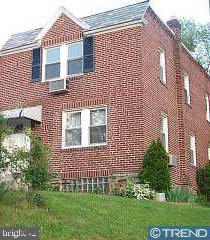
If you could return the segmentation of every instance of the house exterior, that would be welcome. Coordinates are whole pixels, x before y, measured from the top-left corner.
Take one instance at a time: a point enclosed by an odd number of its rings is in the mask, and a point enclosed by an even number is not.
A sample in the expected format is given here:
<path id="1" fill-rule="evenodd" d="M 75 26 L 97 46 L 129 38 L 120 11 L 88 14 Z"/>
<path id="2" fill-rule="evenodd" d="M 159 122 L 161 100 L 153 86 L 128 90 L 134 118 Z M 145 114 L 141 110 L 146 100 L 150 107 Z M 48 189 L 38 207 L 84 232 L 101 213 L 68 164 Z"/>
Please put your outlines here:
<path id="1" fill-rule="evenodd" d="M 172 162 L 170 168 L 174 185 L 196 187 L 195 171 L 198 166 L 202 166 L 208 163 L 210 159 L 210 112 L 209 108 L 210 86 L 210 78 L 204 70 L 195 60 L 180 40 L 180 31 L 181 27 L 177 19 L 171 19 L 166 26 L 150 6 L 149 1 L 140 3 L 82 18 L 76 18 L 64 8 L 60 8 L 52 20 L 43 28 L 13 35 L 1 49 L 0 62 L 0 110 L 14 127 L 13 145 L 25 126 L 30 127 L 39 134 L 45 143 L 51 146 L 53 153 L 49 161 L 50 170 L 57 173 L 61 187 L 65 189 L 74 188 L 83 191 L 89 191 L 96 188 L 106 191 L 111 179 L 119 180 L 129 177 L 135 177 L 139 172 L 142 166 L 143 154 L 153 140 L 161 138 Z"/>

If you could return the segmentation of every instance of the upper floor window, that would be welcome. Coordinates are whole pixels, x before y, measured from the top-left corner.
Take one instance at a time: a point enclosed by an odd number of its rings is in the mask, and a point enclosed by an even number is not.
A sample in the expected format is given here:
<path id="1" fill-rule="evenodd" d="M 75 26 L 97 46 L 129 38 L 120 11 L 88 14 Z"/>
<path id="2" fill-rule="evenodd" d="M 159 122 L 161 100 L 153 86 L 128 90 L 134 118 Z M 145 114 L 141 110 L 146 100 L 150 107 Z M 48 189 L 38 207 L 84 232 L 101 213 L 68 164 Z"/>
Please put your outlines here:
<path id="1" fill-rule="evenodd" d="M 78 42 L 68 45 L 68 75 L 76 74 L 84 72 L 83 71 L 83 42 Z"/>
<path id="2" fill-rule="evenodd" d="M 192 165 L 195 166 L 196 166 L 196 140 L 195 135 L 191 135 L 190 138 L 190 160 Z"/>
<path id="3" fill-rule="evenodd" d="M 84 73 L 94 72 L 94 39 L 91 35 L 87 37 L 84 37 L 83 41 L 79 41 L 68 44 L 62 44 L 62 45 L 50 48 L 44 48 L 43 51 L 42 71 L 38 71 L 37 75 L 42 73 L 42 81 L 49 80 L 54 80 L 63 79 L 68 76 L 72 76 Z M 32 70 L 32 79 L 36 78 L 35 77 L 35 70 Z M 35 64 L 33 60 L 32 68 L 35 69 Z"/>
<path id="4" fill-rule="evenodd" d="M 60 78 L 60 47 L 55 47 L 57 48 L 51 48 L 46 50 L 46 57 L 45 74 L 45 78 L 46 80 Z"/>
<path id="5" fill-rule="evenodd" d="M 97 145 L 106 144 L 107 138 L 107 109 L 104 107 L 100 108 L 92 109 L 84 109 L 72 112 L 63 112 L 63 137 L 62 144 L 63 148 L 74 147 L 85 147 L 93 145 Z"/>
<path id="6" fill-rule="evenodd" d="M 169 146 L 168 135 L 168 118 L 166 114 L 162 114 L 161 119 L 162 128 L 161 129 L 162 138 L 162 142 L 164 146 L 167 153 L 168 153 Z"/>
<path id="7" fill-rule="evenodd" d="M 205 98 L 206 108 L 206 120 L 210 122 L 210 110 L 209 99 L 209 95 L 207 94 L 205 94 Z"/>
<path id="8" fill-rule="evenodd" d="M 159 61 L 160 77 L 160 81 L 164 83 L 165 85 L 166 83 L 166 68 L 165 53 L 163 49 L 159 48 Z"/>
<path id="9" fill-rule="evenodd" d="M 208 146 L 208 159 L 210 162 L 210 143 Z"/>
<path id="10" fill-rule="evenodd" d="M 184 96 L 185 102 L 186 104 L 190 104 L 191 103 L 190 94 L 189 78 L 189 77 L 190 76 L 186 75 L 184 77 Z"/>

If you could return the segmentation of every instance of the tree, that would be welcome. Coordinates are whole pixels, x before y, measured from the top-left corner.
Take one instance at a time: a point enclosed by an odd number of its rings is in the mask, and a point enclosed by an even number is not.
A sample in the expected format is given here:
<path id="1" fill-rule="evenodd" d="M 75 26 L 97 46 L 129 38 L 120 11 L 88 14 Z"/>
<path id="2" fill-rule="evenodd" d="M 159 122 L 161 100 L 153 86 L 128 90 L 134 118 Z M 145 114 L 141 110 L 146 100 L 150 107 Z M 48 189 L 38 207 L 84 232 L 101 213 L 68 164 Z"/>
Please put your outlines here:
<path id="1" fill-rule="evenodd" d="M 203 66 L 206 71 L 210 74 L 210 23 L 206 24 L 203 24 L 197 23 L 193 20 L 181 19 L 180 21 L 182 26 L 181 37 L 183 42 L 198 62 Z"/>
<path id="2" fill-rule="evenodd" d="M 210 164 L 207 165 L 201 168 L 198 168 L 196 173 L 197 175 L 197 182 L 199 190 L 199 192 L 203 195 L 210 201 Z"/>
<path id="3" fill-rule="evenodd" d="M 171 189 L 171 178 L 169 168 L 169 158 L 159 138 L 157 141 L 153 141 L 147 150 L 144 155 L 143 164 L 143 169 L 140 173 L 139 177 L 141 182 L 145 182 L 149 183 L 150 187 L 154 190 L 158 192 L 166 192 Z"/>

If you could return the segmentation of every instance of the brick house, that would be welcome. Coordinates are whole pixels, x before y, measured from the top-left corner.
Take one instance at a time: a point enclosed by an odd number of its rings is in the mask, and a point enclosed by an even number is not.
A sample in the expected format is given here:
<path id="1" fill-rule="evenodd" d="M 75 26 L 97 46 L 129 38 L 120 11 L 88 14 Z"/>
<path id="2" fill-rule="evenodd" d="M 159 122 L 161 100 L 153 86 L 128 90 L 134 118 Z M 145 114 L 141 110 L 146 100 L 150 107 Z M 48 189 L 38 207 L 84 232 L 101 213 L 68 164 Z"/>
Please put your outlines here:
<path id="1" fill-rule="evenodd" d="M 30 127 L 40 135 L 44 142 L 52 147 L 54 153 L 49 161 L 50 170 L 58 173 L 62 188 L 71 188 L 76 186 L 80 190 L 85 191 L 98 187 L 104 190 L 108 186 L 109 178 L 122 179 L 128 176 L 135 176 L 140 172 L 144 152 L 154 139 L 161 138 L 170 157 L 172 178 L 175 185 L 196 187 L 195 175 L 196 167 L 208 163 L 210 158 L 210 112 L 209 108 L 210 78 L 204 70 L 196 61 L 180 40 L 180 25 L 177 19 L 172 19 L 166 24 L 160 19 L 149 5 L 149 0 L 140 3 L 82 18 L 77 18 L 64 8 L 60 8 L 52 20 L 43 28 L 13 35 L 2 48 L 0 54 L 0 110 L 15 129 L 9 144 L 21 146 L 27 144 L 27 138 L 21 130 L 25 127 Z"/>

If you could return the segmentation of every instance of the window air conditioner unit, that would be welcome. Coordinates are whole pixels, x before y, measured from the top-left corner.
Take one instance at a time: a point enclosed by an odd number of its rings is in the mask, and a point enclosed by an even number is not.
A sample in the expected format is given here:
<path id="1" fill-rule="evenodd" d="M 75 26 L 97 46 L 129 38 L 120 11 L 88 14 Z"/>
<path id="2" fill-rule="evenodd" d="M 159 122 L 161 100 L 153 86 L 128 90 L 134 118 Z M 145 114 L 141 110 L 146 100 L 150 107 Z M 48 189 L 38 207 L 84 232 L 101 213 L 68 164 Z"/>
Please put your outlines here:
<path id="1" fill-rule="evenodd" d="M 169 155 L 169 166 L 177 166 L 178 159 L 177 158 L 175 155 Z"/>
<path id="2" fill-rule="evenodd" d="M 64 79 L 52 80 L 50 81 L 49 86 L 49 92 L 52 93 L 59 93 L 68 91 L 67 86 L 67 81 L 65 77 Z"/>

